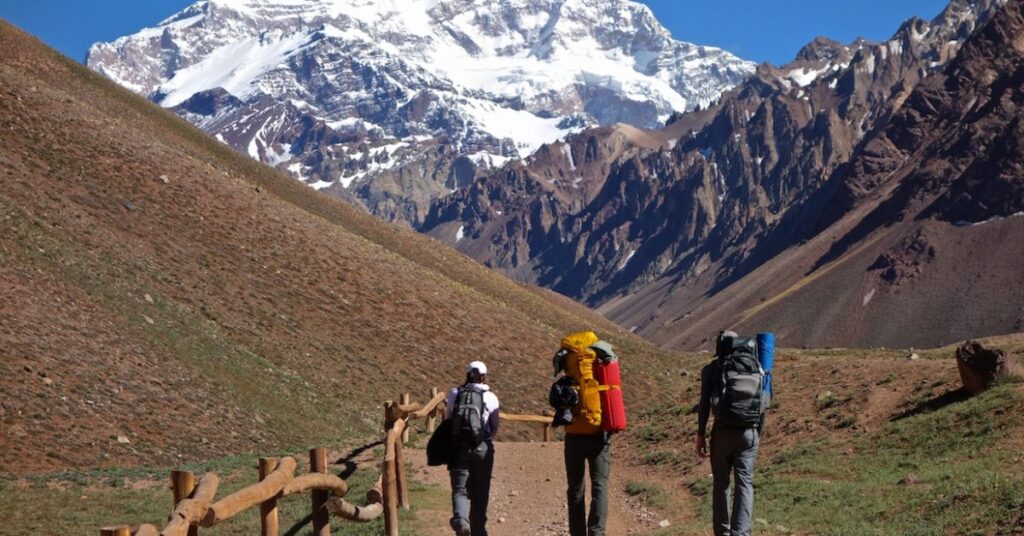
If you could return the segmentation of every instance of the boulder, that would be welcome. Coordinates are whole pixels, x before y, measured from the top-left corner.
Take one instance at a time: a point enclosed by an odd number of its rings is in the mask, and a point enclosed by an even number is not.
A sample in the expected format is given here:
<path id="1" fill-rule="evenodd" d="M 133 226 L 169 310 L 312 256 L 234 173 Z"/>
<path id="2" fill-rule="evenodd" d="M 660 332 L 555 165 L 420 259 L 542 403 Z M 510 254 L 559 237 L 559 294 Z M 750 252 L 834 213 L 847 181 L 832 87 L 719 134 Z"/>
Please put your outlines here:
<path id="1" fill-rule="evenodd" d="M 1008 369 L 1007 357 L 1003 350 L 985 347 L 980 341 L 968 341 L 956 350 L 956 358 L 960 375 L 965 391 L 972 395 L 979 393 L 990 386 L 1001 376 L 1007 373 Z"/>

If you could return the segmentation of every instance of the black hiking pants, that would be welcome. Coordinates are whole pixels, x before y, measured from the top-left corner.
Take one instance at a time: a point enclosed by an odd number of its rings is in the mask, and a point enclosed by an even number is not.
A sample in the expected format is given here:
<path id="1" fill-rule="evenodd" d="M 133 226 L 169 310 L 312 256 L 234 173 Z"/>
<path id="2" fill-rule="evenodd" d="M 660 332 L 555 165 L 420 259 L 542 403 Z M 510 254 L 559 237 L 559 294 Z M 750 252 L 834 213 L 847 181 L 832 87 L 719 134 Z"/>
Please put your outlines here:
<path id="1" fill-rule="evenodd" d="M 601 432 L 593 435 L 583 435 L 565 434 L 564 454 L 568 487 L 567 494 L 569 528 L 570 536 L 605 536 L 608 506 L 608 485 L 611 469 L 611 435 Z M 591 485 L 591 500 L 589 520 L 586 513 L 585 496 L 585 479 L 588 465 Z"/>

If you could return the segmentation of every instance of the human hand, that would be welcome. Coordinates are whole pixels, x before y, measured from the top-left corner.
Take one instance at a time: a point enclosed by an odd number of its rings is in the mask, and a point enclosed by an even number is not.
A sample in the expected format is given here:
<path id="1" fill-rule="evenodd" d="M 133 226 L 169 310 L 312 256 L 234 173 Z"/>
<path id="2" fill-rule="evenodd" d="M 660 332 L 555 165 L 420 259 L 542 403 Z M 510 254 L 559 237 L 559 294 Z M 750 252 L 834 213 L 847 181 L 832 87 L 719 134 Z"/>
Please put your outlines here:
<path id="1" fill-rule="evenodd" d="M 696 447 L 696 452 L 698 456 L 703 459 L 708 457 L 708 453 L 705 438 L 703 435 L 697 435 L 695 447 Z"/>

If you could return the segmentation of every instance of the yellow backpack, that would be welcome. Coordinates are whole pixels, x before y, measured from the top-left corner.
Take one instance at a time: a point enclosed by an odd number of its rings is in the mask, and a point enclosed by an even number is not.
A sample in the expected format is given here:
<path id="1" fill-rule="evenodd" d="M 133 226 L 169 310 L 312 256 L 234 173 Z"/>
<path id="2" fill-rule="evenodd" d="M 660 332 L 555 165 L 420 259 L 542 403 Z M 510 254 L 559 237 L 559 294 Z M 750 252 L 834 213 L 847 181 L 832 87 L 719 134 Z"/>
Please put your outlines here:
<path id="1" fill-rule="evenodd" d="M 601 432 L 602 417 L 599 384 L 595 378 L 593 368 L 596 357 L 596 353 L 589 347 L 599 340 L 595 333 L 588 331 L 567 335 L 561 342 L 561 348 L 567 351 L 565 366 L 566 374 L 574 379 L 579 387 L 580 400 L 579 404 L 573 411 L 573 421 L 564 429 L 567 433 L 579 435 L 592 435 Z"/>

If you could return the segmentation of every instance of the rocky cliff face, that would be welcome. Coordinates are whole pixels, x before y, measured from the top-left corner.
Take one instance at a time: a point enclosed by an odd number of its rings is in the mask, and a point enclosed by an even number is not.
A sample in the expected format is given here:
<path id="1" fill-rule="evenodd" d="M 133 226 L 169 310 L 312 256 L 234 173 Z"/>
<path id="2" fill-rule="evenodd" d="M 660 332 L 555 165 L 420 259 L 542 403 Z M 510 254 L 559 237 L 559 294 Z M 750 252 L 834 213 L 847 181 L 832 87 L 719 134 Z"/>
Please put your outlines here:
<path id="1" fill-rule="evenodd" d="M 645 322 L 645 333 L 667 345 L 698 346 L 717 326 L 728 325 L 747 331 L 773 328 L 790 344 L 935 346 L 978 335 L 1014 332 L 1024 330 L 1024 250 L 1016 246 L 1024 239 L 1024 153 L 1020 145 L 1024 70 L 1024 8 L 1020 2 L 1008 2 L 971 36 L 943 70 L 930 74 L 907 95 L 901 106 L 860 145 L 849 162 L 810 197 L 802 210 L 792 210 L 764 234 L 748 258 L 756 258 L 809 222 L 805 238 L 725 283 L 713 276 L 686 281 L 668 275 L 632 295 L 606 304 L 605 312 L 624 323 Z"/>
<path id="2" fill-rule="evenodd" d="M 944 71 L 960 69 L 974 48 L 959 52 L 964 43 L 1004 3 L 993 1 L 956 1 L 931 22 L 916 19 L 906 22 L 889 41 L 878 44 L 856 42 L 846 46 L 820 38 L 801 51 L 794 63 L 778 68 L 764 65 L 699 120 L 690 113 L 681 134 L 654 148 L 637 148 L 614 156 L 604 177 L 588 181 L 596 187 L 566 203 L 539 187 L 521 186 L 526 182 L 541 183 L 548 165 L 539 162 L 486 179 L 488 196 L 477 195 L 479 187 L 468 188 L 436 203 L 424 229 L 444 240 L 451 240 L 452 221 L 458 221 L 463 239 L 455 243 L 458 248 L 514 275 L 598 305 L 620 322 L 663 340 L 679 327 L 665 328 L 668 319 L 678 320 L 790 249 L 797 248 L 863 210 L 866 219 L 842 241 L 842 234 L 805 269 L 823 269 L 884 226 L 908 216 L 905 200 L 938 195 L 926 217 L 952 221 L 982 221 L 1015 213 L 1016 201 L 998 200 L 996 194 L 1017 195 L 1012 171 L 1019 161 L 1007 154 L 987 156 L 995 162 L 984 166 L 971 156 L 968 174 L 951 174 L 944 155 L 966 155 L 993 144 L 961 139 L 920 155 L 922 143 L 945 125 L 959 125 L 969 116 L 960 111 L 933 121 L 922 121 L 921 114 L 936 107 L 934 91 L 967 107 L 976 96 L 959 94 L 937 81 Z M 504 215 L 517 225 L 494 226 L 485 221 L 486 199 L 497 199 L 509 177 L 515 177 L 518 205 L 530 207 L 527 215 Z M 913 235 L 892 246 L 900 250 L 898 263 L 925 264 L 932 248 Z M 1010 77 L 1006 65 L 990 65 L 958 76 L 964 82 Z M 1009 130 L 979 128 L 1000 139 L 1005 152 L 1014 148 L 1012 123 Z M 870 211 L 868 200 L 892 187 L 894 199 Z M 912 165 L 924 171 L 906 180 L 896 171 Z M 583 143 L 596 133 L 584 133 L 573 143 Z M 541 192 L 530 201 L 521 196 Z"/>
<path id="3" fill-rule="evenodd" d="M 479 202 L 479 190 L 500 191 L 506 182 L 518 191 L 523 180 L 549 181 L 550 162 L 534 159 L 438 202 L 423 228 L 442 239 L 452 240 L 449 222 L 457 221 L 471 239 L 457 242 L 459 248 L 495 266 L 595 305 L 674 269 L 698 274 L 713 262 L 727 262 L 731 273 L 747 256 L 757 239 L 794 208 L 803 214 L 806 202 L 844 167 L 873 130 L 886 123 L 921 79 L 941 69 L 977 23 L 988 15 L 992 2 L 955 3 L 933 21 L 908 20 L 888 42 L 877 44 L 857 42 L 847 46 L 819 38 L 800 51 L 795 61 L 779 69 L 763 64 L 748 81 L 727 94 L 720 105 L 674 127 L 673 137 L 659 134 L 665 140 L 653 148 L 637 144 L 635 151 L 604 153 L 605 172 L 586 180 L 591 187 L 559 204 L 531 202 L 528 206 L 549 206 L 547 212 L 560 217 L 538 218 L 509 227 L 485 226 L 488 209 Z M 777 250 L 821 227 L 813 218 L 820 207 L 808 207 L 805 220 L 775 244 Z M 565 147 L 584 147 L 605 136 L 603 131 L 587 132 Z M 549 196 L 542 183 L 535 190 Z M 552 222 L 538 229 L 540 220 Z"/>
<path id="4" fill-rule="evenodd" d="M 910 219 L 940 221 L 959 227 L 976 226 L 1024 215 L 1024 148 L 1021 141 L 1024 70 L 1021 60 L 1024 49 L 1024 24 L 1020 24 L 1020 4 L 1008 7 L 973 37 L 949 68 L 919 85 L 896 114 L 853 161 L 833 197 L 839 210 L 849 210 L 882 193 L 886 198 L 850 231 L 821 262 L 834 258 L 855 242 L 885 226 Z M 901 249 L 917 260 L 934 258 L 935 252 L 921 236 L 902 244 Z M 880 258 L 879 264 L 890 269 L 897 264 L 890 259 Z"/>
<path id="5" fill-rule="evenodd" d="M 624 0 L 407 0 L 297 0 L 214 0 L 198 2 L 153 28 L 90 48 L 88 66 L 173 110 L 218 138 L 313 185 L 361 204 L 385 218 L 418 225 L 429 202 L 471 182 L 480 172 L 529 155 L 541 145 L 588 126 L 625 122 L 642 127 L 656 127 L 672 114 L 710 103 L 753 71 L 753 65 L 718 49 L 675 41 L 643 4 Z"/>

